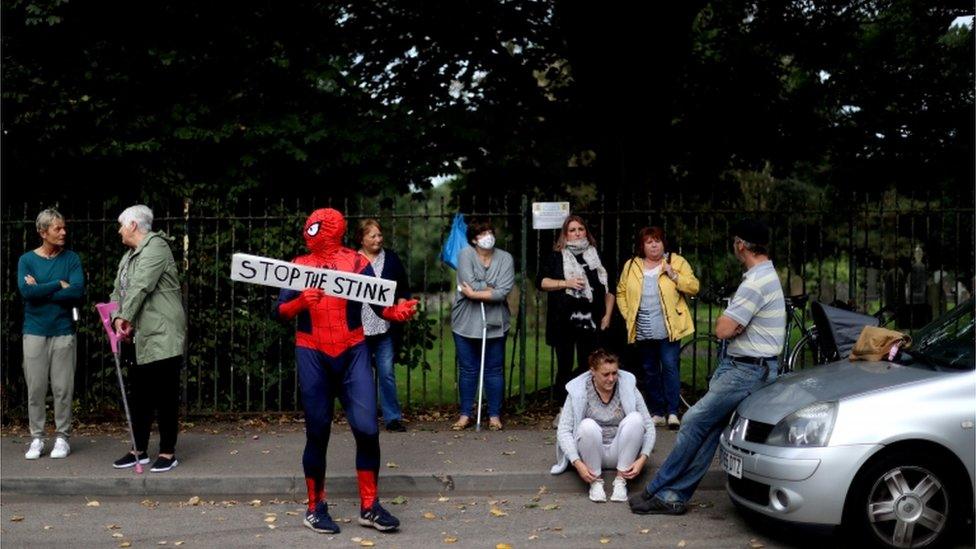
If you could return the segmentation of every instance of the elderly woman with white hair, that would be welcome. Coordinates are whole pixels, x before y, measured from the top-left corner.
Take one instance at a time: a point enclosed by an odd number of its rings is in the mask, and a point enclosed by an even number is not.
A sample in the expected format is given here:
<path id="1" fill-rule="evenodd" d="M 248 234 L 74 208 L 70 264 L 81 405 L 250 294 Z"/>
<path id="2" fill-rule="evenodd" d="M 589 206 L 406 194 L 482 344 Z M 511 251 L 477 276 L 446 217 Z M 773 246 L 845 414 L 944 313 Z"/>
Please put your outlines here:
<path id="1" fill-rule="evenodd" d="M 147 206 L 137 205 L 125 209 L 118 218 L 122 243 L 129 248 L 120 261 L 111 299 L 119 305 L 112 318 L 114 330 L 125 338 L 121 350 L 123 363 L 128 365 L 130 402 L 136 448 L 112 464 L 116 468 L 125 468 L 149 462 L 147 451 L 150 428 L 155 417 L 158 422 L 160 437 L 159 454 L 150 471 L 163 473 L 178 465 L 175 450 L 178 428 L 179 384 L 183 353 L 186 342 L 186 316 L 183 308 L 179 273 L 165 232 L 152 230 L 153 212 Z"/>

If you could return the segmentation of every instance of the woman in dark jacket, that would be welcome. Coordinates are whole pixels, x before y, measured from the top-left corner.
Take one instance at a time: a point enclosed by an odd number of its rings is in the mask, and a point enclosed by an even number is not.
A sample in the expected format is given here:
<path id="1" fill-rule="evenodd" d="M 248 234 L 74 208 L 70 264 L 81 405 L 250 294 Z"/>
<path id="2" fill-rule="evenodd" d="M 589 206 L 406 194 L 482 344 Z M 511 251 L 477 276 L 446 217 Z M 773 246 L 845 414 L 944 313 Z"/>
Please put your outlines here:
<path id="1" fill-rule="evenodd" d="M 595 247 L 597 241 L 588 230 L 583 219 L 571 214 L 564 222 L 553 251 L 546 260 L 537 278 L 537 288 L 548 293 L 548 301 L 546 325 L 546 342 L 556 351 L 557 371 L 554 388 L 554 398 L 560 402 L 566 397 L 565 384 L 574 377 L 574 350 L 577 357 L 577 371 L 584 371 L 587 367 L 588 356 L 597 346 L 599 335 L 609 327 L 616 297 L 610 289 L 614 287 Z"/>
<path id="2" fill-rule="evenodd" d="M 394 358 L 402 338 L 402 324 L 394 324 L 376 315 L 371 307 L 362 307 L 362 322 L 370 355 L 376 368 L 382 414 L 387 431 L 405 432 L 398 398 L 394 367 Z M 382 278 L 397 281 L 394 297 L 398 304 L 410 297 L 406 272 L 398 256 L 391 250 L 383 248 L 383 236 L 381 226 L 377 220 L 369 218 L 360 221 L 353 240 L 360 246 L 359 252 L 369 260 L 375 273 Z"/>

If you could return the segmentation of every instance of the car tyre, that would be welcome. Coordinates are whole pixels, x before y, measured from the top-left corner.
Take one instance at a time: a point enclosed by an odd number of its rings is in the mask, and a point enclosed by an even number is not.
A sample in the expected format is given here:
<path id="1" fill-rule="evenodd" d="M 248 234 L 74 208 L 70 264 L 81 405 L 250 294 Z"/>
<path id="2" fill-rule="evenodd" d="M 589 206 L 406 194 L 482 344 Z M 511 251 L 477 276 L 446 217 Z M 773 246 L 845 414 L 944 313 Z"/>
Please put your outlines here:
<path id="1" fill-rule="evenodd" d="M 965 505 L 961 490 L 967 483 L 958 482 L 950 465 L 936 456 L 897 451 L 873 460 L 858 473 L 847 499 L 844 516 L 844 527 L 859 536 L 869 545 L 880 547 L 939 547 L 946 543 L 961 523 Z"/>

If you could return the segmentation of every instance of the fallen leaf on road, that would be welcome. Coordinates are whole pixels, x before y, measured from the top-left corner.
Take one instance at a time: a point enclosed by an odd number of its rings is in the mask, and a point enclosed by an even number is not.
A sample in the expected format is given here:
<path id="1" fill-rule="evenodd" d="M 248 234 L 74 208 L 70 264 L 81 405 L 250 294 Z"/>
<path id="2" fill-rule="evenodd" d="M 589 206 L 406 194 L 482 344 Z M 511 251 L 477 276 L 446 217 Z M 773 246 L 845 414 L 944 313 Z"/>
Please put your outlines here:
<path id="1" fill-rule="evenodd" d="M 391 500 L 390 499 L 390 503 L 394 505 L 399 505 L 403 504 L 407 502 L 407 498 L 401 495 L 399 495 Z"/>
<path id="2" fill-rule="evenodd" d="M 677 546 L 677 547 L 681 548 L 686 546 L 686 541 L 684 540 L 680 540 Z"/>
<path id="3" fill-rule="evenodd" d="M 236 450 L 232 450 L 228 453 L 231 455 L 236 455 L 240 452 L 239 451 L 235 449 Z"/>
<path id="4" fill-rule="evenodd" d="M 505 456 L 511 456 L 516 454 L 516 451 L 512 450 L 514 451 L 502 451 L 501 454 Z"/>
<path id="5" fill-rule="evenodd" d="M 10 518 L 11 523 L 12 522 L 20 522 L 24 520 L 24 517 L 19 515 L 15 515 Z"/>
<path id="6" fill-rule="evenodd" d="M 448 544 L 452 544 L 457 542 L 459 538 L 451 536 L 449 536 L 444 538 L 444 543 Z"/>
<path id="7" fill-rule="evenodd" d="M 165 540 L 160 540 L 162 541 L 157 542 L 157 545 L 166 545 L 169 543 Z"/>
<path id="8" fill-rule="evenodd" d="M 252 440 L 258 440 L 259 438 L 259 436 L 257 435 L 253 435 L 252 438 Z"/>
<path id="9" fill-rule="evenodd" d="M 158 501 L 153 501 L 148 499 L 144 499 L 139 503 L 145 507 L 152 509 L 156 508 L 158 505 Z"/>
<path id="10" fill-rule="evenodd" d="M 251 501 L 247 503 L 252 507 L 256 507 L 261 506 L 262 502 L 260 499 L 256 499 Z"/>
<path id="11" fill-rule="evenodd" d="M 645 529 L 641 529 L 640 532 L 642 534 L 648 534 L 650 531 L 650 529 L 644 528 Z"/>
<path id="12" fill-rule="evenodd" d="M 118 547 L 122 548 L 126 548 L 131 547 L 131 542 L 127 541 L 123 541 L 119 543 Z"/>
<path id="13" fill-rule="evenodd" d="M 362 538 L 360 537 L 354 537 L 349 541 L 352 541 L 354 543 L 358 543 L 362 541 Z"/>
<path id="14" fill-rule="evenodd" d="M 434 513 L 430 512 L 426 512 L 423 514 L 423 518 L 430 520 L 436 519 L 437 517 Z"/>
<path id="15" fill-rule="evenodd" d="M 450 498 L 443 496 L 442 496 L 437 499 L 438 502 L 446 502 L 450 500 Z"/>
<path id="16" fill-rule="evenodd" d="M 494 472 L 494 469 L 492 468 L 485 468 L 484 471 L 489 473 Z"/>
<path id="17" fill-rule="evenodd" d="M 397 468 L 400 466 L 394 462 L 387 462 L 386 465 L 389 468 Z"/>
<path id="18" fill-rule="evenodd" d="M 364 539 L 360 542 L 360 546 L 367 547 L 372 547 L 376 544 L 374 542 L 368 539 Z"/>
<path id="19" fill-rule="evenodd" d="M 547 511 L 556 510 L 560 508 L 559 504 L 549 504 L 544 506 L 543 505 L 542 509 Z"/>
<path id="20" fill-rule="evenodd" d="M 273 524 L 268 524 L 267 527 L 272 530 L 277 528 L 277 526 Z"/>
<path id="21" fill-rule="evenodd" d="M 598 541 L 602 544 L 608 544 L 610 543 L 610 539 L 606 538 L 602 538 Z"/>
<path id="22" fill-rule="evenodd" d="M 750 542 L 750 548 L 755 549 L 760 549 L 764 547 L 764 544 L 755 539 L 751 539 Z"/>
<path id="23" fill-rule="evenodd" d="M 53 529 L 53 526 L 49 525 L 46 525 L 42 528 L 45 530 L 49 530 Z"/>
<path id="24" fill-rule="evenodd" d="M 121 533 L 113 533 L 112 536 L 114 538 L 122 538 L 125 536 Z"/>
<path id="25" fill-rule="evenodd" d="M 120 528 L 122 527 L 117 524 L 109 524 L 105 526 L 107 527 L 106 528 L 110 530 L 115 530 L 122 529 Z"/>
<path id="26" fill-rule="evenodd" d="M 199 505 L 200 501 L 200 497 L 196 496 L 192 496 L 187 502 L 188 505 L 195 506 Z"/>
<path id="27" fill-rule="evenodd" d="M 264 454 L 270 454 L 270 450 L 262 450 L 261 453 Z"/>
<path id="28" fill-rule="evenodd" d="M 348 518 L 340 518 L 335 520 L 337 520 L 337 522 L 346 523 L 350 523 L 352 519 Z"/>
<path id="29" fill-rule="evenodd" d="M 495 549 L 512 549 L 512 545 L 505 543 L 500 543 L 496 544 Z"/>
<path id="30" fill-rule="evenodd" d="M 90 501 L 85 505 L 88 507 L 99 507 L 100 505 L 99 501 L 93 500 L 91 501 Z"/>
<path id="31" fill-rule="evenodd" d="M 299 512 L 295 511 L 286 511 L 286 515 L 293 516 L 299 516 L 300 514 Z"/>
<path id="32" fill-rule="evenodd" d="M 269 516 L 264 519 L 264 522 L 268 523 L 272 523 L 276 521 L 277 520 L 275 516 Z"/>
<path id="33" fill-rule="evenodd" d="M 492 515 L 496 517 L 501 517 L 506 516 L 509 514 L 496 506 L 492 506 L 490 509 L 491 516 Z"/>
<path id="34" fill-rule="evenodd" d="M 184 541 L 177 541 L 173 543 L 176 546 L 180 546 L 184 544 Z"/>
<path id="35" fill-rule="evenodd" d="M 530 540 L 534 540 L 539 538 L 539 536 L 535 534 L 528 536 L 529 541 Z"/>

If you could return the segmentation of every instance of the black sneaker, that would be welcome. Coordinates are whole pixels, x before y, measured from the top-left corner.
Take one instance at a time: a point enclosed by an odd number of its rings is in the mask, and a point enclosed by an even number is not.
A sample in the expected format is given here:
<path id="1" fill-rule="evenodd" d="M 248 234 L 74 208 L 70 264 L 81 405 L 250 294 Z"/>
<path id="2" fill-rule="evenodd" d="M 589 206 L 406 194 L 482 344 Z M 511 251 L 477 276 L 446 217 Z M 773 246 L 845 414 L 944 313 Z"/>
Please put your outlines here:
<path id="1" fill-rule="evenodd" d="M 399 520 L 383 508 L 377 499 L 370 509 L 362 510 L 359 520 L 360 525 L 374 528 L 380 531 L 392 531 L 397 529 L 400 525 Z"/>
<path id="2" fill-rule="evenodd" d="M 167 458 L 160 456 L 154 463 L 150 470 L 152 472 L 165 472 L 170 470 L 179 465 L 179 463 L 175 456 L 171 458 Z"/>
<path id="3" fill-rule="evenodd" d="M 119 469 L 129 468 L 135 466 L 137 461 L 136 456 L 130 452 L 127 452 L 123 457 L 113 462 L 113 467 Z M 138 459 L 138 463 L 144 465 L 149 463 L 149 459 L 147 453 L 141 452 Z"/>
<path id="4" fill-rule="evenodd" d="M 303 522 L 305 526 L 318 533 L 327 534 L 336 534 L 340 533 L 340 528 L 333 520 L 328 512 L 328 506 L 325 501 L 321 501 L 316 504 L 314 511 L 307 513 Z"/>
<path id="5" fill-rule="evenodd" d="M 631 512 L 637 514 L 651 514 L 680 515 L 686 513 L 686 508 L 684 504 L 679 502 L 669 503 L 663 501 L 656 497 L 650 496 L 645 490 L 641 490 L 638 494 L 631 496 L 628 501 Z"/>
<path id="6" fill-rule="evenodd" d="M 386 424 L 386 430 L 390 432 L 406 432 L 406 428 L 400 420 L 392 420 Z"/>

